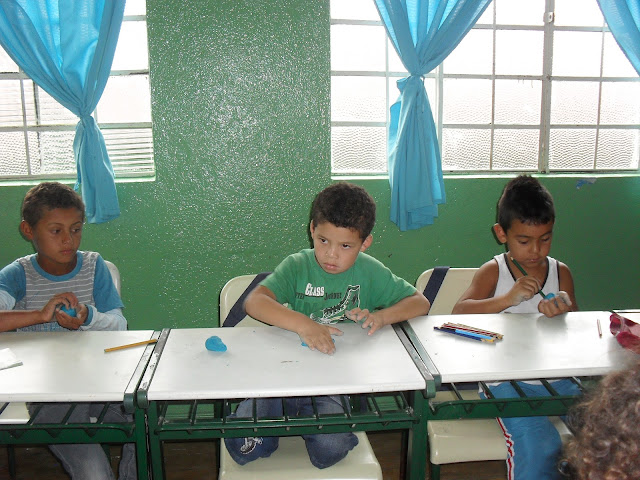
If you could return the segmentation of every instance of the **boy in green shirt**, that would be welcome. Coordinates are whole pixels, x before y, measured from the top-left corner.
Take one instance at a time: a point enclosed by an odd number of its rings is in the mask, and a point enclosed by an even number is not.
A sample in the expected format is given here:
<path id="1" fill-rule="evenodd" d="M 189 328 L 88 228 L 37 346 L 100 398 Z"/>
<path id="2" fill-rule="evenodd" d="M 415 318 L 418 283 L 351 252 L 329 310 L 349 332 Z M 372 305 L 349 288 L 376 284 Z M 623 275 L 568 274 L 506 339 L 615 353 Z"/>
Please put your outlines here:
<path id="1" fill-rule="evenodd" d="M 309 348 L 327 354 L 335 353 L 335 346 L 331 336 L 343 334 L 334 324 L 344 321 L 361 322 L 371 335 L 384 326 L 426 314 L 430 307 L 428 300 L 410 284 L 395 275 L 380 262 L 363 252 L 372 244 L 371 232 L 375 223 L 375 201 L 362 187 L 346 183 L 335 183 L 318 194 L 312 205 L 310 228 L 313 247 L 287 257 L 247 298 L 245 305 L 247 313 L 260 321 L 295 332 Z M 326 468 L 338 462 L 357 444 L 357 438 L 351 433 L 303 435 L 311 461 L 317 468 Z M 261 457 L 267 457 L 278 448 L 278 437 L 225 438 L 229 453 L 236 462 L 242 465 Z M 282 399 L 256 399 L 258 417 L 282 415 Z M 315 398 L 319 413 L 343 413 L 340 395 Z M 303 414 L 312 412 L 311 397 L 286 399 L 287 405 Z M 236 412 L 237 417 L 251 416 L 253 400 L 249 399 L 241 403 Z"/>

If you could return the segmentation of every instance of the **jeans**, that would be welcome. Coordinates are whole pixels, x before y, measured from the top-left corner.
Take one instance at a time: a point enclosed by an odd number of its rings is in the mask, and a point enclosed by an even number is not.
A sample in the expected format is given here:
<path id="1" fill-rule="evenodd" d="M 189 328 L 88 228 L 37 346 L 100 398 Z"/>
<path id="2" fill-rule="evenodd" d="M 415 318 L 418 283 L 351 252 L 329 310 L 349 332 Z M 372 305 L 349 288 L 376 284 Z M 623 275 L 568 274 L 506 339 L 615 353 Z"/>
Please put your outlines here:
<path id="1" fill-rule="evenodd" d="M 504 434 L 508 450 L 507 467 L 509 479 L 522 480 L 554 480 L 562 478 L 558 466 L 559 455 L 562 447 L 560 436 L 554 426 L 546 416 L 535 416 L 533 417 L 524 417 L 502 418 L 498 419 Z M 551 387 L 561 395 L 577 395 L 581 393 L 579 389 L 569 378 L 551 382 Z M 497 398 L 519 398 L 518 394 L 509 382 L 489 387 L 492 394 Z M 528 396 L 549 396 L 547 389 L 542 385 L 516 382 Z"/>
<path id="2" fill-rule="evenodd" d="M 358 438 L 352 433 L 343 433 L 302 435 L 312 464 L 320 469 L 329 467 L 341 460 L 358 444 Z M 244 438 L 225 438 L 225 444 L 230 455 L 238 464 L 243 465 L 262 457 L 269 457 L 278 447 L 280 437 L 248 437 Z M 258 418 L 271 417 L 279 417 L 283 415 L 282 402 L 286 403 L 287 413 L 291 416 L 308 416 L 313 415 L 312 401 L 310 397 L 282 398 L 263 398 L 255 399 Z M 344 413 L 341 401 L 341 396 L 322 396 L 314 398 L 319 414 Z M 253 399 L 246 399 L 240 403 L 233 417 L 243 418 L 252 417 L 253 413 Z"/>
<path id="3" fill-rule="evenodd" d="M 72 480 L 115 480 L 114 473 L 109 460 L 100 444 L 52 444 L 48 447 L 60 461 Z M 36 407 L 42 405 L 34 424 L 61 422 L 69 408 L 70 404 L 62 403 L 32 404 L 28 404 L 28 409 L 31 415 L 35 414 Z M 135 450 L 135 444 L 129 443 L 123 446 L 122 457 L 119 466 L 119 480 L 137 480 L 137 468 Z M 84 403 L 78 404 L 69 418 L 68 423 L 90 423 L 90 418 L 99 416 L 104 405 Z M 106 423 L 122 423 L 131 421 L 132 416 L 124 412 L 121 404 L 111 404 L 108 409 L 103 420 Z"/>

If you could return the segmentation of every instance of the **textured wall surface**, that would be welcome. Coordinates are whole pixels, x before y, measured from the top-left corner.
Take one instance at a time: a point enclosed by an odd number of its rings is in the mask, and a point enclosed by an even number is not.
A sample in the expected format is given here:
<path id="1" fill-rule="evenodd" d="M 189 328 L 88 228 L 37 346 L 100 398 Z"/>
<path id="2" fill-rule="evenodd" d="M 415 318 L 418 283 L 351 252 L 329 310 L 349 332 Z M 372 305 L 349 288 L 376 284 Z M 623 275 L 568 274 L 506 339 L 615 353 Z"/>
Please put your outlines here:
<path id="1" fill-rule="evenodd" d="M 250 2 L 231 0 L 147 0 L 154 134 L 157 174 L 155 182 L 117 184 L 122 216 L 104 225 L 86 225 L 82 247 L 98 251 L 120 267 L 126 315 L 132 328 L 217 326 L 219 292 L 226 281 L 233 276 L 273 269 L 285 255 L 309 246 L 307 227 L 310 204 L 316 193 L 330 182 L 329 0 L 258 0 Z M 575 274 L 578 302 L 583 310 L 639 306 L 640 182 L 637 177 L 608 177 L 576 190 L 576 177 L 543 179 L 556 199 L 558 214 L 552 254 L 567 263 Z M 496 201 L 507 178 L 446 178 L 447 200 L 433 226 L 402 233 L 389 220 L 389 188 L 386 179 L 358 181 L 370 191 L 378 203 L 378 220 L 370 253 L 412 283 L 422 271 L 435 265 L 477 266 L 502 250 L 491 234 Z M 18 233 L 20 201 L 29 186 L 0 187 L 0 265 L 33 251 Z"/>

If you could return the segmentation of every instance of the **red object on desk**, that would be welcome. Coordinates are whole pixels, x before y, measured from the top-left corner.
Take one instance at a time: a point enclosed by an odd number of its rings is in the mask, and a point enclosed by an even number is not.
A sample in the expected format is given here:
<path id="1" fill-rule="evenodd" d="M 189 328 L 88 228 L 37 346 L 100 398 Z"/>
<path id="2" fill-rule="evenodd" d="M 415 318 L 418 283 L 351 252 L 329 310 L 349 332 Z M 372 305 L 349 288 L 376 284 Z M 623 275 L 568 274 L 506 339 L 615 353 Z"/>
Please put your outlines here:
<path id="1" fill-rule="evenodd" d="M 640 326 L 631 320 L 616 313 L 612 313 L 610 317 L 610 332 L 614 335 L 621 346 L 634 352 L 640 355 Z"/>

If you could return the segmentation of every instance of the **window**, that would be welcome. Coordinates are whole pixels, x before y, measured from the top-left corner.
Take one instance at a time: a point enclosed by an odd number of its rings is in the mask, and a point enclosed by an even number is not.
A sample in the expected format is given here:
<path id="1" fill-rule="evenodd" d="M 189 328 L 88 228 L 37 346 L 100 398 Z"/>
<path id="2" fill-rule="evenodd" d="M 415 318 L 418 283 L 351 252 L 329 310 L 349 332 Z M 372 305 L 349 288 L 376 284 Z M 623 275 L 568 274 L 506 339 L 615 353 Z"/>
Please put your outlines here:
<path id="1" fill-rule="evenodd" d="M 55 100 L 26 76 L 0 46 L 0 180 L 76 179 L 77 172 L 73 150 L 73 144 L 78 118 Z M 117 179 L 153 177 L 155 170 L 153 159 L 153 151 L 145 0 L 128 0 L 110 76 L 94 115 L 104 137 Z"/>
<path id="2" fill-rule="evenodd" d="M 638 171 L 640 155 L 640 79 L 609 31 L 595 0 L 494 0 L 474 27 L 439 68 L 425 76 L 425 85 L 436 124 L 442 155 L 442 168 L 445 173 L 527 172 L 586 172 Z M 407 74 L 386 34 L 372 0 L 331 0 L 331 92 L 332 172 L 337 175 L 386 174 L 388 111 L 399 95 L 395 81 Z"/>

